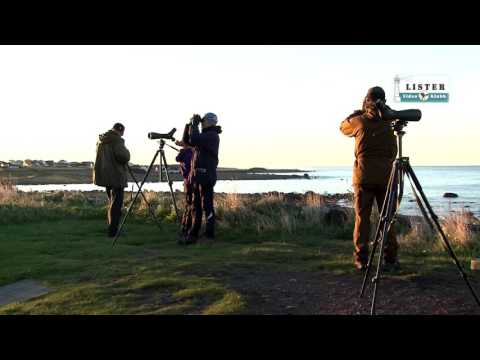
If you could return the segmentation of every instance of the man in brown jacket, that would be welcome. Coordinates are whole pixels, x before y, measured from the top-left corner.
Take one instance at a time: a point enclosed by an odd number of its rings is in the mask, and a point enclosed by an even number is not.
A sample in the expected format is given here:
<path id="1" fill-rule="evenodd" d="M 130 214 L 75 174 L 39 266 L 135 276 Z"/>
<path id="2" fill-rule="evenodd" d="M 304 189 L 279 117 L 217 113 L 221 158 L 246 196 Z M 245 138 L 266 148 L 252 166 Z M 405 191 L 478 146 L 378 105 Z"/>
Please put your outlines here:
<path id="1" fill-rule="evenodd" d="M 130 159 L 130 154 L 128 150 L 125 146 L 123 136 L 125 128 L 122 124 L 116 123 L 112 129 L 103 134 L 99 135 L 99 140 L 97 143 L 97 150 L 93 176 L 93 181 L 95 185 L 105 187 L 109 201 L 109 207 L 107 215 L 108 223 L 108 236 L 113 237 L 116 235 L 121 216 L 124 194 L 124 188 L 127 187 L 127 171 L 126 167 Z"/>
<path id="2" fill-rule="evenodd" d="M 379 87 L 372 87 L 368 92 L 364 100 L 362 110 L 356 111 L 341 123 L 340 130 L 344 135 L 355 138 L 355 161 L 353 171 L 354 203 L 355 213 L 355 225 L 353 237 L 354 249 L 354 264 L 357 269 L 364 270 L 368 262 L 369 250 L 368 246 L 370 235 L 370 218 L 374 199 L 380 212 L 382 208 L 386 194 L 386 190 L 393 163 L 397 154 L 397 142 L 390 121 L 383 120 L 381 112 L 376 107 L 375 102 L 380 99 L 385 102 L 385 91 Z M 394 230 L 392 226 L 389 232 L 384 251 L 384 262 L 386 270 L 398 267 L 397 254 L 398 246 Z"/>

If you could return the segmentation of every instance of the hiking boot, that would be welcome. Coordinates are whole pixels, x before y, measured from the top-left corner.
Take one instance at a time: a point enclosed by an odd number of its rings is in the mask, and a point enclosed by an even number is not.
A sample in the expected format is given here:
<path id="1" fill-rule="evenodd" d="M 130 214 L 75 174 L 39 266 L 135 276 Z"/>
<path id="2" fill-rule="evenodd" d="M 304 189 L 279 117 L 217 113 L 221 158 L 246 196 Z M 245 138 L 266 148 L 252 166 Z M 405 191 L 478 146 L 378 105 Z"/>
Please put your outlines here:
<path id="1" fill-rule="evenodd" d="M 186 245 L 196 244 L 198 241 L 198 237 L 190 234 L 190 235 L 185 236 L 183 244 Z"/>
<path id="2" fill-rule="evenodd" d="M 186 231 L 183 229 L 181 229 L 177 234 L 177 243 L 180 245 L 185 245 L 185 241 L 187 236 L 187 231 Z"/>
<path id="3" fill-rule="evenodd" d="M 107 235 L 109 238 L 113 238 L 115 237 L 117 232 L 116 230 L 114 231 L 109 230 L 107 231 Z"/>

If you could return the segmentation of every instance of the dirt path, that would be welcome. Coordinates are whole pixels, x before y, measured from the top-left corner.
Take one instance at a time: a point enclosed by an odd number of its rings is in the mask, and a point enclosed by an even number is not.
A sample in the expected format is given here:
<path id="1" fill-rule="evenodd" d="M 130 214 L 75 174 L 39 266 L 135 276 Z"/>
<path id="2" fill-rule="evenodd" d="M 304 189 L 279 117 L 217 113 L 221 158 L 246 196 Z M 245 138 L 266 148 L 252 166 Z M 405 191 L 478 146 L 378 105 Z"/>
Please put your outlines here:
<path id="1" fill-rule="evenodd" d="M 369 314 L 371 298 L 373 287 L 369 287 L 363 300 L 358 298 L 362 278 L 360 274 L 337 275 L 325 272 L 312 273 L 308 272 L 255 272 L 243 271 L 234 275 L 224 274 L 218 274 L 226 280 L 228 286 L 236 290 L 246 298 L 248 304 L 245 314 Z M 480 309 L 476 304 L 467 287 L 456 271 L 429 276 L 385 276 L 380 283 L 377 299 L 377 314 L 480 314 Z M 472 283 L 477 292 L 480 293 L 480 285 L 477 279 L 472 279 Z"/>

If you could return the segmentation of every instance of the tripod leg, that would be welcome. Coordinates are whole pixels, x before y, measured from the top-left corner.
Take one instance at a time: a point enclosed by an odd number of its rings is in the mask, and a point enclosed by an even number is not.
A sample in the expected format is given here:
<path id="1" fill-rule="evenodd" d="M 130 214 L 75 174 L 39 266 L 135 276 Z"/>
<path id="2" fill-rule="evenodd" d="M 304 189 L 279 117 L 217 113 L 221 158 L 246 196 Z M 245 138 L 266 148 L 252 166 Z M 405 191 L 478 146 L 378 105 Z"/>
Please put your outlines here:
<path id="1" fill-rule="evenodd" d="M 176 201 L 173 190 L 172 185 L 173 182 L 170 179 L 168 171 L 168 165 L 166 159 L 165 154 L 162 149 L 161 154 L 161 158 L 163 158 L 163 163 L 165 167 L 166 178 L 170 189 L 171 198 L 173 203 L 176 215 L 176 221 L 178 224 L 179 220 L 179 217 L 178 210 L 177 206 Z M 160 171 L 162 170 L 161 168 Z"/>
<path id="2" fill-rule="evenodd" d="M 422 199 L 425 204 L 432 219 L 439 233 L 447 251 L 458 269 L 460 273 L 476 302 L 479 307 L 480 305 L 480 301 L 468 278 L 456 256 L 441 226 L 436 215 L 430 205 L 416 176 L 413 170 L 408 163 L 407 170 L 409 175 L 412 179 Z"/>
<path id="3" fill-rule="evenodd" d="M 142 188 L 152 169 L 154 165 L 156 159 L 159 154 L 159 150 L 158 149 L 150 165 L 144 178 L 143 179 L 135 196 L 127 211 L 127 212 L 123 219 L 112 243 L 112 247 L 114 246 L 128 217 L 138 197 L 141 192 Z"/>
<path id="4" fill-rule="evenodd" d="M 397 202 L 397 208 L 398 208 L 403 197 L 404 189 L 404 178 L 405 176 L 403 167 L 403 163 L 400 163 L 400 168 L 402 168 L 403 169 L 399 172 L 399 176 L 398 180 L 399 188 Z M 400 159 L 399 161 L 401 161 Z"/>
<path id="5" fill-rule="evenodd" d="M 150 204 L 147 200 L 142 190 L 140 193 L 143 199 L 147 205 L 151 217 L 152 217 L 154 221 L 157 221 L 156 217 L 152 209 Z M 127 165 L 129 172 L 137 187 L 138 188 L 140 188 L 140 186 L 133 173 L 133 172 L 129 166 Z"/>
<path id="6" fill-rule="evenodd" d="M 380 220 L 377 226 L 371 253 L 368 260 L 366 269 L 360 293 L 360 297 L 364 297 L 363 296 L 366 285 L 368 279 L 375 254 L 379 241 L 380 230 L 383 226 L 383 222 L 387 219 L 386 218 L 387 205 L 389 201 L 389 197 L 391 193 L 392 182 L 395 172 L 396 172 L 397 162 L 395 162 L 392 169 L 387 187 L 386 195 L 380 212 Z"/>
<path id="7" fill-rule="evenodd" d="M 394 218 L 397 208 L 397 203 L 396 194 L 398 190 L 398 184 L 402 170 L 402 166 L 398 163 L 395 167 L 394 177 L 392 180 L 392 185 L 388 194 L 387 210 L 385 215 L 385 219 L 383 223 L 383 228 L 381 233 L 380 246 L 380 250 L 378 256 L 378 260 L 376 273 L 373 279 L 374 287 L 371 308 L 371 315 L 375 315 L 376 297 L 379 283 L 380 279 L 380 274 L 382 267 L 382 259 L 385 246 L 385 242 L 388 241 L 388 232 L 393 222 Z"/>
<path id="8" fill-rule="evenodd" d="M 411 178 L 409 174 L 407 173 L 408 178 L 416 201 L 424 218 L 431 229 L 433 231 L 435 231 L 435 228 L 428 215 L 424 205 L 421 200 L 416 191 Z"/>

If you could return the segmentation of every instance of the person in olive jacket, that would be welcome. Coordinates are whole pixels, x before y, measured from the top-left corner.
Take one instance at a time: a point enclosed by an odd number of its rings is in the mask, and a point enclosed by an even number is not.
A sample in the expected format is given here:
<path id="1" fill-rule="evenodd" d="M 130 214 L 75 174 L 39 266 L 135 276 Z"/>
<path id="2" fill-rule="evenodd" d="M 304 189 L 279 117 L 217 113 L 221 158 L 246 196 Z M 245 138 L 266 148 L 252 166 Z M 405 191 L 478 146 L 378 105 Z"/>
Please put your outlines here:
<path id="1" fill-rule="evenodd" d="M 194 146 L 194 150 L 190 175 L 193 186 L 193 222 L 186 238 L 186 244 L 191 244 L 197 242 L 204 212 L 206 220 L 205 234 L 205 240 L 210 241 L 214 239 L 215 235 L 214 187 L 217 180 L 217 168 L 219 161 L 218 157 L 220 140 L 219 135 L 222 131 L 221 127 L 217 125 L 217 116 L 213 113 L 207 113 L 203 118 L 198 115 L 193 116 L 190 128 L 190 136 L 189 143 Z M 200 122 L 202 127 L 202 132 L 200 133 L 198 127 Z"/>
<path id="2" fill-rule="evenodd" d="M 366 268 L 369 255 L 370 219 L 373 203 L 375 199 L 379 213 L 381 211 L 386 194 L 387 187 L 394 160 L 397 154 L 397 144 L 395 135 L 390 122 L 383 119 L 381 113 L 377 108 L 375 104 L 377 100 L 385 102 L 385 91 L 380 87 L 370 88 L 364 100 L 362 110 L 356 111 L 341 123 L 340 130 L 344 135 L 355 138 L 355 160 L 353 172 L 354 203 L 355 213 L 355 224 L 353 237 L 354 247 L 354 264 L 358 270 L 362 270 Z M 384 258 L 385 270 L 398 268 L 397 252 L 398 246 L 393 225 L 389 231 L 384 252 Z"/>
<path id="3" fill-rule="evenodd" d="M 116 123 L 112 129 L 103 134 L 99 135 L 99 139 L 97 143 L 96 158 L 94 166 L 93 181 L 95 185 L 106 187 L 106 190 L 109 202 L 109 206 L 107 215 L 108 223 L 108 236 L 113 237 L 116 235 L 120 221 L 124 195 L 124 188 L 127 187 L 127 165 L 130 160 L 130 154 L 128 150 L 125 146 L 125 142 L 123 138 L 125 128 L 121 123 Z"/>

